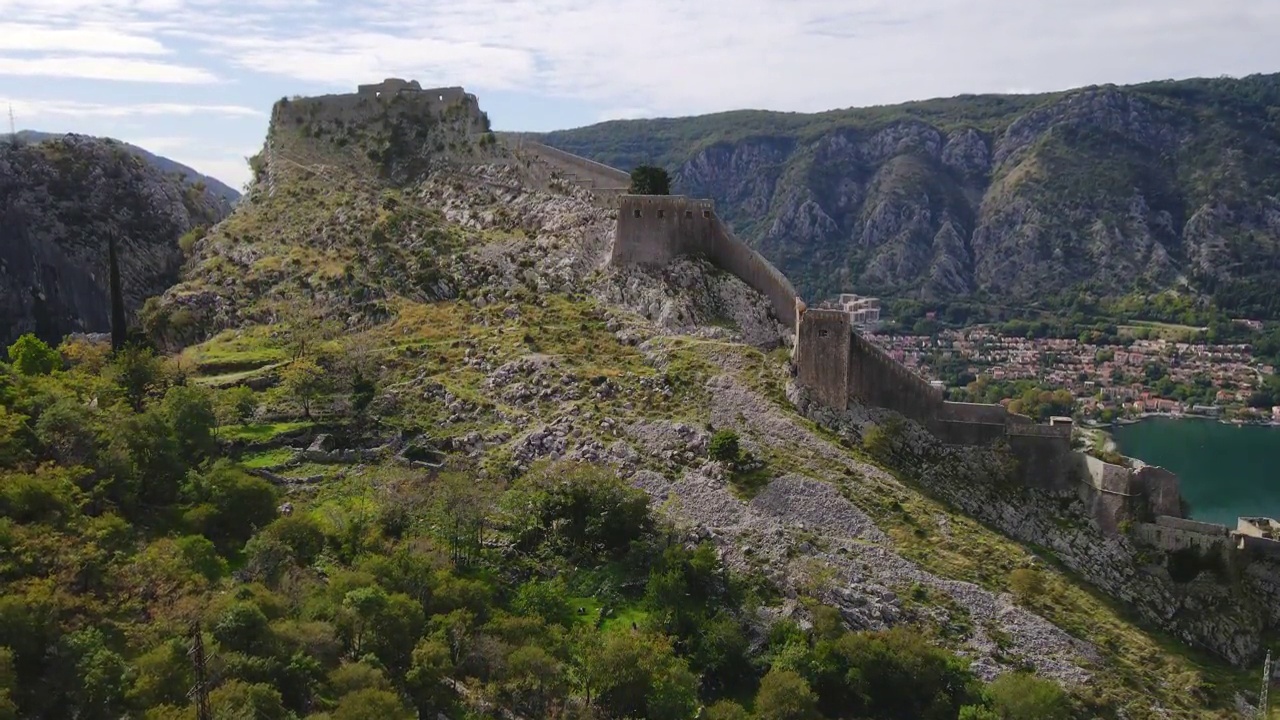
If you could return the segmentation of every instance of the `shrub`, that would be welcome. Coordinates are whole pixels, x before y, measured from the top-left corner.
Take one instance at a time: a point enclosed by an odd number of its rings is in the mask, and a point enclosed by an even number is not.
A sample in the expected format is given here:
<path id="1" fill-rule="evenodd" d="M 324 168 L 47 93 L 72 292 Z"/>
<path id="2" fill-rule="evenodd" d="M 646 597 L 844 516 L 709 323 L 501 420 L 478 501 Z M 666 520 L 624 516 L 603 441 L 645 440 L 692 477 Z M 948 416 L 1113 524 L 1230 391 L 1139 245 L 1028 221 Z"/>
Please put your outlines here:
<path id="1" fill-rule="evenodd" d="M 14 367 L 20 374 L 29 376 L 38 375 L 46 375 L 61 367 L 62 363 L 61 355 L 54 349 L 31 333 L 23 335 L 8 348 L 8 356 Z"/>
<path id="2" fill-rule="evenodd" d="M 737 464 L 741 459 L 741 450 L 737 433 L 731 430 L 720 430 L 713 435 L 709 443 L 708 449 L 709 457 L 713 460 L 730 464 Z"/>
<path id="3" fill-rule="evenodd" d="M 1010 589 L 1019 603 L 1024 604 L 1030 604 L 1039 599 L 1045 592 L 1045 580 L 1041 572 L 1032 568 L 1020 568 L 1010 573 L 1009 580 Z"/>

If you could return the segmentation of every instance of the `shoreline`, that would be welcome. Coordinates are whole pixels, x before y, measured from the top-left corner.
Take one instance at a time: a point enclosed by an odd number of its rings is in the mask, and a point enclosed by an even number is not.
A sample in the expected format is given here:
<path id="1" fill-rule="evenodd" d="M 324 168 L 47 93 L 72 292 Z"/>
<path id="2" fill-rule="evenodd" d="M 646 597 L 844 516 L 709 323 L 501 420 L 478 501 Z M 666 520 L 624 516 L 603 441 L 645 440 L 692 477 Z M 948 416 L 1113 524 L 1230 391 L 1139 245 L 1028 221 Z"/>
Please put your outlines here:
<path id="1" fill-rule="evenodd" d="M 1160 413 L 1144 413 L 1135 418 L 1126 418 L 1114 420 L 1110 423 L 1102 423 L 1094 421 L 1082 421 L 1083 426 L 1092 429 L 1111 428 L 1136 424 L 1154 419 L 1214 421 L 1223 425 L 1239 427 L 1280 427 L 1280 421 L 1275 420 L 1261 421 L 1252 421 L 1230 420 L 1203 415 Z"/>

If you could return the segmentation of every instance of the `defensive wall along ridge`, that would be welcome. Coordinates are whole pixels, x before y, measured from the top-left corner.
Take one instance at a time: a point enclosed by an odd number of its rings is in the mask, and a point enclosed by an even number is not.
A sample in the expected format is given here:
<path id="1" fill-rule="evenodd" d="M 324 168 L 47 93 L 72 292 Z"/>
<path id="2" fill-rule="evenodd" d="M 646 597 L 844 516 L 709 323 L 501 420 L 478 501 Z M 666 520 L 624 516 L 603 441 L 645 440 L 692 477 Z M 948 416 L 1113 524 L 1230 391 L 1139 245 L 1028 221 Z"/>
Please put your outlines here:
<path id="1" fill-rule="evenodd" d="M 1000 405 L 949 402 L 941 391 L 854 330 L 847 311 L 807 307 L 787 278 L 761 255 L 741 241 L 716 214 L 713 201 L 679 196 L 629 195 L 630 174 L 518 135 L 506 139 L 515 148 L 533 155 L 617 211 L 616 235 L 610 262 L 616 267 L 661 266 L 682 255 L 701 255 L 767 297 L 776 317 L 794 331 L 793 363 L 798 384 L 806 388 L 819 403 L 835 410 L 846 410 L 852 402 L 892 410 L 924 426 L 947 445 L 984 448 L 1004 443 L 1018 461 L 1022 483 L 1048 491 L 1075 492 L 1090 508 L 1101 529 L 1114 534 L 1130 523 L 1137 541 L 1170 551 L 1189 547 L 1247 550 L 1280 556 L 1280 523 L 1265 519 L 1241 519 L 1237 529 L 1183 519 L 1178 477 L 1165 469 L 1134 462 L 1132 467 L 1107 463 L 1071 448 L 1073 425 L 1069 418 L 1058 418 L 1041 425 Z"/>

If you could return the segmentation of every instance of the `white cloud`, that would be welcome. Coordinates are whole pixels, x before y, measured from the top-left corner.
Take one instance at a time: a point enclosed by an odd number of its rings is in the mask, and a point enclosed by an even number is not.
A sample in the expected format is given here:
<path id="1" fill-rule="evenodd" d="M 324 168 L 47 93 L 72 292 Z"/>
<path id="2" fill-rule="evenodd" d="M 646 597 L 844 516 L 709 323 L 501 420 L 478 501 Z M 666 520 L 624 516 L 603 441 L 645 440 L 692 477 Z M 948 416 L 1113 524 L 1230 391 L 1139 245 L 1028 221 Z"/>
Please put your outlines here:
<path id="1" fill-rule="evenodd" d="M 163 103 L 113 105 L 72 101 L 49 101 L 0 98 L 0 105 L 11 106 L 17 116 L 25 118 L 74 117 L 124 118 L 132 117 L 187 116 L 260 117 L 266 114 L 250 107 L 231 105 L 214 105 Z"/>
<path id="2" fill-rule="evenodd" d="M 159 41 L 143 35 L 125 32 L 120 29 L 91 24 L 72 27 L 53 26 L 30 23 L 0 22 L 0 51 L 52 51 L 112 55 L 160 55 L 169 52 Z"/>
<path id="3" fill-rule="evenodd" d="M 242 69 L 346 88 L 386 76 L 417 78 L 427 84 L 464 84 L 478 92 L 513 89 L 578 99 L 606 108 L 643 109 L 656 114 L 687 114 L 745 107 L 806 111 L 1018 88 L 1042 91 L 1103 82 L 1129 82 L 1173 76 L 1239 74 L 1280 68 L 1280 3 L 1249 0 L 1079 0 L 1070 4 L 1049 0 L 759 0 L 615 0 L 380 0 L 354 5 L 327 4 L 304 14 L 297 3 L 278 0 L 274 7 L 255 6 L 254 11 L 274 18 L 258 29 L 205 37 L 208 50 Z"/>
<path id="4" fill-rule="evenodd" d="M 0 75 L 39 77 L 55 77 L 152 83 L 197 84 L 218 82 L 218 78 L 208 70 L 190 66 L 117 57 L 83 55 L 79 56 L 58 56 L 31 58 L 0 56 Z"/>

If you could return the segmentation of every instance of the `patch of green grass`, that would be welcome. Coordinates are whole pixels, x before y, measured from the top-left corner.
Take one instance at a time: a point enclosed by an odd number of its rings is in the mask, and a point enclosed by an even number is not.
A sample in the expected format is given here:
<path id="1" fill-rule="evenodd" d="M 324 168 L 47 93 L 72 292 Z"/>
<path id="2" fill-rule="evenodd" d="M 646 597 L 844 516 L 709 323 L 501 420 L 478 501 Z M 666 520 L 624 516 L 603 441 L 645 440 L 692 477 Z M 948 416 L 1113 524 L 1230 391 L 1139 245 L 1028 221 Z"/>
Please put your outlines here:
<path id="1" fill-rule="evenodd" d="M 254 326 L 239 330 L 228 330 L 201 344 L 187 348 L 178 358 L 183 367 L 192 368 L 197 376 L 222 375 L 261 368 L 266 365 L 286 360 L 286 351 L 276 344 L 280 341 L 272 336 L 273 330 L 268 326 Z"/>
<path id="2" fill-rule="evenodd" d="M 280 448 L 261 452 L 249 454 L 241 458 L 240 462 L 244 467 L 252 469 L 265 469 L 279 466 L 292 460 L 296 452 L 287 448 Z"/>
<path id="3" fill-rule="evenodd" d="M 256 423 L 223 427 L 220 431 L 221 438 L 231 441 L 240 441 L 259 442 L 272 439 L 280 435 L 311 427 L 314 423 L 307 421 L 297 422 L 265 423 Z"/>

